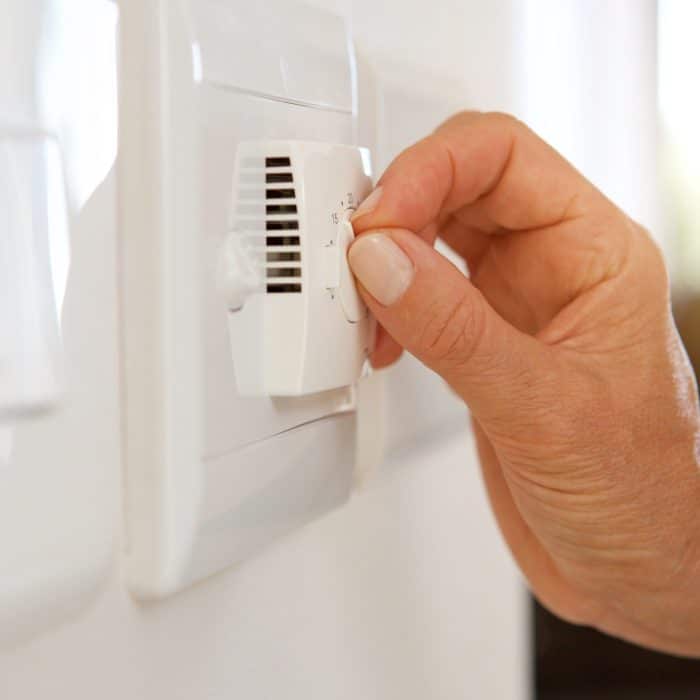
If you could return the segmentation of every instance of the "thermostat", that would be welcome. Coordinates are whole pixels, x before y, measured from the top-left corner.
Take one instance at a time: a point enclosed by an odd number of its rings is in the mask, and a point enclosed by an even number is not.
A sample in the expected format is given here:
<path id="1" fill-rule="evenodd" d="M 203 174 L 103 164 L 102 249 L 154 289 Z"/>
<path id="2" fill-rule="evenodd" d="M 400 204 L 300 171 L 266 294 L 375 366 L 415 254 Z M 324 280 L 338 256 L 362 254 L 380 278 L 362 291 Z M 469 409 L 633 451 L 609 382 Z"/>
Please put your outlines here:
<path id="1" fill-rule="evenodd" d="M 349 216 L 372 189 L 369 152 L 357 147 L 305 141 L 261 141 L 240 143 L 236 155 L 232 215 L 229 232 L 220 255 L 218 281 L 226 303 L 236 381 L 241 396 L 298 396 L 352 385 L 360 376 L 372 342 L 373 322 L 356 289 L 345 255 L 354 235 Z"/>

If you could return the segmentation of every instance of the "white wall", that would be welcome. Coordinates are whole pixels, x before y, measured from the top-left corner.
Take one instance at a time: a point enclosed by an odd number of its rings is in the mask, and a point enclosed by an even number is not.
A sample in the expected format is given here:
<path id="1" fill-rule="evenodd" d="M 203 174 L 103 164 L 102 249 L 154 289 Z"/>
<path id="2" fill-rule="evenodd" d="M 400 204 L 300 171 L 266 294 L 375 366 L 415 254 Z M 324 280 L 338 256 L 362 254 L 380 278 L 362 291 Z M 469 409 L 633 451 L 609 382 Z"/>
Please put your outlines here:
<path id="1" fill-rule="evenodd" d="M 657 5 L 655 0 L 526 0 L 518 5 L 520 31 L 518 37 L 523 57 L 516 77 L 524 119 L 568 158 L 612 200 L 651 231 L 662 245 L 668 248 L 669 236 L 661 215 L 658 174 L 657 53 L 656 25 Z"/>
<path id="2" fill-rule="evenodd" d="M 527 612 L 524 590 L 490 516 L 468 432 L 459 437 L 395 451 L 386 474 L 342 509 L 283 540 L 258 557 L 160 604 L 136 605 L 122 586 L 119 551 L 119 448 L 116 279 L 117 260 L 113 178 L 109 178 L 81 210 L 73 236 L 74 259 L 64 319 L 72 388 L 65 413 L 27 429 L 17 445 L 13 469 L 24 474 L 23 506 L 32 509 L 32 489 L 48 485 L 39 502 L 52 505 L 50 522 L 42 509 L 27 512 L 24 525 L 39 523 L 43 536 L 32 540 L 36 562 L 69 550 L 54 547 L 72 540 L 79 556 L 86 551 L 105 554 L 107 569 L 97 566 L 88 591 L 92 601 L 78 617 L 31 640 L 28 635 L 0 653 L 0 698 L 34 700 L 47 697 L 112 700 L 127 698 L 283 698 L 293 700 L 387 700 L 479 698 L 516 700 L 528 697 L 529 675 Z M 524 112 L 518 69 L 524 52 L 522 6 L 516 3 L 445 0 L 426 3 L 328 0 L 320 3 L 351 15 L 359 47 L 377 66 L 387 88 L 383 158 L 433 125 L 438 112 L 407 100 L 401 85 L 412 78 L 399 68 L 408 64 L 422 74 L 428 99 L 447 90 L 454 105 Z M 0 577 L 16 579 L 18 592 L 31 572 L 32 557 L 5 559 L 0 548 Z M 395 406 L 401 403 L 400 383 L 391 384 Z M 6 544 L 26 533 L 2 532 Z M 3 528 L 17 528 L 17 520 L 5 519 Z M 635 144 L 627 142 L 624 153 L 633 154 Z M 73 464 L 61 478 L 65 460 Z M 584 122 L 582 132 L 595 139 Z M 105 520 L 113 526 L 103 533 Z"/>

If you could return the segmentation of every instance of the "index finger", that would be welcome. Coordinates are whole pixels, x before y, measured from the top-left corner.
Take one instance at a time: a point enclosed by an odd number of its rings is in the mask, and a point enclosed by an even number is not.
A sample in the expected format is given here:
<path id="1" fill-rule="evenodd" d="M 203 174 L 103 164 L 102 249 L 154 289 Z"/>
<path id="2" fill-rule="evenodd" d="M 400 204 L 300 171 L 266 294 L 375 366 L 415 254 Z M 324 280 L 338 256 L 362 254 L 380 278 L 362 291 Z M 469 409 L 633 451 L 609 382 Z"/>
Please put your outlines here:
<path id="1" fill-rule="evenodd" d="M 435 132 L 398 156 L 380 179 L 381 195 L 375 197 L 375 207 L 363 211 L 361 207 L 352 220 L 356 233 L 384 227 L 406 228 L 420 234 L 433 223 L 455 215 L 462 224 L 487 234 L 502 231 L 520 231 L 550 226 L 581 214 L 586 196 L 595 191 L 592 185 L 559 154 L 523 124 L 512 117 L 503 114 L 468 112 L 451 118 Z"/>

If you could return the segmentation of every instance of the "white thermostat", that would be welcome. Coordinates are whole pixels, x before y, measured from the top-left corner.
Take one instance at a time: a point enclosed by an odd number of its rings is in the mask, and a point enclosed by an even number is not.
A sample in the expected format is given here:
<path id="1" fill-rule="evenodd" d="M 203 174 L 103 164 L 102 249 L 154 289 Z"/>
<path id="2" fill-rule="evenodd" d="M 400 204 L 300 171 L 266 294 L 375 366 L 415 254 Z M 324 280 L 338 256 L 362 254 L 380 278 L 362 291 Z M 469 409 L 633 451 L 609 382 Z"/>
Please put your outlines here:
<path id="1" fill-rule="evenodd" d="M 232 217 L 219 262 L 218 281 L 226 302 L 236 380 L 241 396 L 298 396 L 353 385 L 360 376 L 372 342 L 373 321 L 359 295 L 345 255 L 354 235 L 349 216 L 372 189 L 369 153 L 363 148 L 318 142 L 273 140 L 240 143 L 236 153 Z"/>

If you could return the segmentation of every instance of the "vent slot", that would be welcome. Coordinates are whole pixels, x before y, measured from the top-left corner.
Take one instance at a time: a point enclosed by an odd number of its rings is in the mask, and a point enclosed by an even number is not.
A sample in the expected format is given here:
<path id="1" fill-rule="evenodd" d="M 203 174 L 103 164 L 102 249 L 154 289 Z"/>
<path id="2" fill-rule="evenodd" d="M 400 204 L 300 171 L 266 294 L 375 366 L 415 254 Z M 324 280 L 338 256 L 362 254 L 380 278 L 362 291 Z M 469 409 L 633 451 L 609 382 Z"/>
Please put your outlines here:
<path id="1" fill-rule="evenodd" d="M 267 247 L 300 247 L 300 238 L 297 236 L 269 236 L 265 238 Z"/>
<path id="2" fill-rule="evenodd" d="M 266 173 L 265 181 L 269 184 L 276 183 L 293 183 L 293 177 L 292 173 Z"/>
<path id="3" fill-rule="evenodd" d="M 283 262 L 301 262 L 301 254 L 297 251 L 292 252 L 267 252 L 266 256 L 266 260 L 268 263 Z"/>
<path id="4" fill-rule="evenodd" d="M 287 278 L 291 277 L 296 278 L 301 277 L 301 268 L 297 268 L 269 267 L 267 270 L 267 278 Z"/>
<path id="5" fill-rule="evenodd" d="M 266 199 L 270 200 L 273 199 L 295 199 L 295 189 L 266 189 Z"/>
<path id="6" fill-rule="evenodd" d="M 272 205 L 268 204 L 266 207 L 266 214 L 271 215 L 297 214 L 297 208 L 296 204 L 276 204 Z"/>
<path id="7" fill-rule="evenodd" d="M 298 284 L 286 283 L 287 284 L 273 285 L 268 283 L 267 290 L 267 294 L 284 293 L 301 293 L 302 289 L 302 285 Z"/>
<path id="8" fill-rule="evenodd" d="M 265 160 L 265 167 L 268 168 L 291 167 L 291 162 L 289 157 L 267 157 Z"/>
<path id="9" fill-rule="evenodd" d="M 299 224 L 297 220 L 266 220 L 266 231 L 272 231 L 299 230 Z"/>

